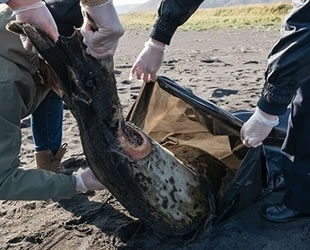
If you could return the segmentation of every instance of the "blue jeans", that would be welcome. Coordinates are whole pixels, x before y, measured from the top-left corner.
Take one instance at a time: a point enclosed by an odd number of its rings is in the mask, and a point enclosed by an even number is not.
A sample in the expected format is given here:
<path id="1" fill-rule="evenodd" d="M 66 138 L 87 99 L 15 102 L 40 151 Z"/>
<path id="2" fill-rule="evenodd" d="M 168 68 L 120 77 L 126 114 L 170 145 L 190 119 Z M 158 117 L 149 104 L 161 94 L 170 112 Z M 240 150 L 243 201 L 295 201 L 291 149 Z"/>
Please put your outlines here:
<path id="1" fill-rule="evenodd" d="M 35 143 L 35 148 L 37 152 L 41 151 L 50 150 L 55 154 L 56 154 L 61 145 L 62 139 L 62 134 L 63 112 L 63 101 L 55 92 L 51 90 L 45 98 L 32 115 L 31 119 L 31 123 L 34 143 Z"/>

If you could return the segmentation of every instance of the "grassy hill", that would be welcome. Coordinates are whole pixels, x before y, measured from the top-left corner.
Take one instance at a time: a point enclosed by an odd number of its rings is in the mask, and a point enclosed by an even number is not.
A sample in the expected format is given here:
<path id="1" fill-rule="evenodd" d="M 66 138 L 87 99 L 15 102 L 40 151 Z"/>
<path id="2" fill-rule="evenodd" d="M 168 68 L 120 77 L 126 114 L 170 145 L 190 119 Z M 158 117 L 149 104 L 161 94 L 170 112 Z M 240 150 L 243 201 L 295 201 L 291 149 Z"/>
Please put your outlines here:
<path id="1" fill-rule="evenodd" d="M 238 6 L 245 5 L 260 4 L 281 3 L 285 2 L 289 4 L 290 0 L 206 0 L 201 4 L 200 8 L 215 8 L 219 7 Z M 137 12 L 152 11 L 156 11 L 161 1 L 162 0 L 149 0 L 149 1 L 143 4 L 142 4 L 131 10 L 131 12 Z"/>
<path id="2" fill-rule="evenodd" d="M 203 30 L 213 28 L 246 28 L 244 27 L 263 29 L 269 28 L 270 29 L 278 29 L 283 20 L 284 16 L 288 13 L 291 8 L 291 4 L 285 3 L 279 3 L 275 4 L 266 4 L 268 5 L 260 4 L 250 5 L 238 7 L 232 7 L 209 9 L 199 9 L 183 26 L 179 27 L 184 30 Z M 150 29 L 155 21 L 157 15 L 156 12 L 140 12 L 138 13 L 133 13 L 120 15 L 122 22 L 126 29 L 135 29 L 139 28 Z"/>

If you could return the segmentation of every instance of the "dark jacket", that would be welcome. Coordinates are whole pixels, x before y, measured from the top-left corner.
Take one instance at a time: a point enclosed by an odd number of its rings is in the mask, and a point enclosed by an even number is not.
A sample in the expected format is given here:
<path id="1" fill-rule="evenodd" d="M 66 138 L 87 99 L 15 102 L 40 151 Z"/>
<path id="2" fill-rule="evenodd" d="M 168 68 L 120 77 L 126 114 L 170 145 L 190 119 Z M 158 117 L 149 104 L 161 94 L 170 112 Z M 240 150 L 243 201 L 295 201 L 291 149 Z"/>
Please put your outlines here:
<path id="1" fill-rule="evenodd" d="M 151 38 L 155 39 L 169 45 L 172 37 L 179 26 L 186 22 L 189 18 L 198 8 L 203 1 L 204 0 L 162 0 L 158 10 L 158 17 L 155 23 L 151 34 Z"/>
<path id="2" fill-rule="evenodd" d="M 288 106 L 295 94 L 297 89 L 306 82 L 310 83 L 310 0 L 300 0 L 300 6 L 295 7 L 286 20 L 283 26 L 280 39 L 271 51 L 268 57 L 267 68 L 265 74 L 265 82 L 261 97 L 258 102 L 258 107 L 267 113 L 277 115 L 284 114 Z M 178 26 L 182 25 L 197 9 L 204 0 L 163 0 L 158 10 L 158 17 L 151 34 L 151 38 L 155 39 L 169 45 L 172 37 Z"/>
<path id="3" fill-rule="evenodd" d="M 59 34 L 65 36 L 71 36 L 74 30 L 74 27 L 78 28 L 82 26 L 83 22 L 83 18 L 82 16 L 80 4 L 80 0 L 44 0 L 42 1 L 46 2 L 47 6 L 51 13 L 57 25 Z"/>
<path id="4" fill-rule="evenodd" d="M 284 114 L 288 105 L 296 94 L 296 90 L 301 86 L 305 84 L 310 84 L 310 0 L 300 1 L 301 5 L 293 10 L 287 18 L 283 26 L 280 40 L 276 44 L 268 56 L 267 67 L 265 74 L 265 84 L 262 93 L 262 95 L 258 103 L 259 108 L 267 113 L 277 115 Z"/>

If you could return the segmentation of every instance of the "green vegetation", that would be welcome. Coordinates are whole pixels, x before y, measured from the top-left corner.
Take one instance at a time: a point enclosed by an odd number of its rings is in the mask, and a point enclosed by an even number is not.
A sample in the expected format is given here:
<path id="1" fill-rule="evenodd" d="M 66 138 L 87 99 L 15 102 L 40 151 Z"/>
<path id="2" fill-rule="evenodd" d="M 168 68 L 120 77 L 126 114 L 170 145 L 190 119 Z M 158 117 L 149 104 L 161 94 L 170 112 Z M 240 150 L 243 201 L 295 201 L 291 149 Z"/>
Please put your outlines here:
<path id="1" fill-rule="evenodd" d="M 197 12 L 180 28 L 184 30 L 200 30 L 220 28 L 246 28 L 269 29 L 279 29 L 284 17 L 288 13 L 291 8 L 291 4 L 280 3 L 278 4 L 274 4 L 262 5 L 262 4 L 233 7 L 210 9 L 202 9 Z M 133 13 L 121 15 L 121 20 L 126 29 L 150 29 L 156 18 L 157 14 L 149 12 L 141 12 L 139 13 Z"/>

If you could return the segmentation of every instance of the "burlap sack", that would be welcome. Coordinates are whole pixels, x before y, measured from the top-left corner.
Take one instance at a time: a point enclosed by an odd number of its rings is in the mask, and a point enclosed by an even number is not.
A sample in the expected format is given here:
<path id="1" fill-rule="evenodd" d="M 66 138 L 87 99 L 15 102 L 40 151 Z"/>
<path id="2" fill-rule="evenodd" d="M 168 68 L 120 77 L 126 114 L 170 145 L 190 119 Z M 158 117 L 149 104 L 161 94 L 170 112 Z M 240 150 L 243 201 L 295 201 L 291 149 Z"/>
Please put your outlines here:
<path id="1" fill-rule="evenodd" d="M 194 109 L 179 98 L 173 96 L 164 90 L 156 83 L 147 83 L 143 85 L 135 104 L 129 113 L 127 119 L 144 130 L 148 134 L 158 142 L 171 150 L 174 154 L 185 148 L 192 152 L 187 152 L 187 158 L 189 154 L 196 155 L 205 152 L 222 161 L 223 163 L 231 168 L 238 168 L 240 161 L 232 154 L 228 136 L 215 136 L 209 132 L 207 128 L 201 124 L 195 113 Z"/>

